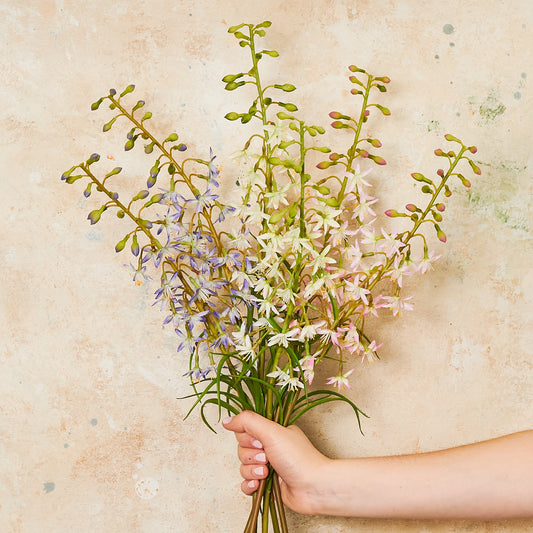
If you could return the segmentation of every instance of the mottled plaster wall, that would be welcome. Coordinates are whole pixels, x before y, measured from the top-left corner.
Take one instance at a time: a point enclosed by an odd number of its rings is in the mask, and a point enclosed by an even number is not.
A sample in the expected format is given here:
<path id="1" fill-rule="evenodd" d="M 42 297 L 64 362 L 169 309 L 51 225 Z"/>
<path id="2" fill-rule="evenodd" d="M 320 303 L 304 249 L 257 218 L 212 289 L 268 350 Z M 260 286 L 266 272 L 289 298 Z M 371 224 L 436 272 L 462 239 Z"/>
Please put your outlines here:
<path id="1" fill-rule="evenodd" d="M 445 215 L 448 244 L 434 246 L 443 258 L 429 276 L 407 280 L 406 291 L 414 296 L 415 311 L 399 320 L 385 317 L 375 324 L 376 335 L 384 342 L 380 363 L 357 366 L 351 398 L 370 414 L 361 437 L 349 412 L 341 406 L 318 410 L 301 424 L 319 448 L 330 456 L 377 455 L 433 450 L 533 427 L 532 310 L 532 161 L 531 157 L 533 4 L 528 0 L 475 2 L 314 0 L 304 2 L 175 0 L 138 1 L 0 0 L 0 126 L 0 209 L 3 224 L 0 239 L 0 531 L 27 533 L 55 532 L 186 533 L 195 531 L 240 532 L 250 503 L 239 491 L 238 463 L 232 435 L 214 435 L 195 417 L 182 421 L 190 404 L 175 399 L 189 390 L 182 376 L 187 364 L 176 355 L 174 337 L 161 329 L 162 315 L 151 305 L 154 286 L 134 287 L 112 247 L 124 232 L 111 218 L 91 228 L 85 219 L 90 205 L 81 198 L 81 189 L 59 182 L 61 172 L 94 151 L 121 162 L 133 176 L 146 173 L 142 159 L 128 159 L 100 133 L 102 117 L 88 110 L 89 104 L 108 89 L 134 83 L 156 117 L 160 133 L 177 129 L 193 150 L 206 155 L 212 145 L 223 164 L 247 134 L 222 118 L 226 112 L 244 105 L 241 94 L 224 92 L 219 78 L 247 66 L 247 58 L 226 32 L 230 24 L 268 19 L 274 22 L 266 41 L 282 55 L 270 64 L 271 73 L 298 86 L 294 98 L 312 123 L 328 124 L 327 111 L 351 105 L 345 67 L 354 62 L 393 79 L 385 99 L 393 115 L 374 124 L 388 165 L 373 173 L 381 211 L 407 202 L 415 193 L 408 173 L 435 169 L 431 153 L 449 131 L 478 146 L 483 173 L 468 192 L 457 187 Z M 317 519 L 290 514 L 289 521 L 294 532 L 521 532 L 533 530 L 533 522 L 493 523 Z"/>

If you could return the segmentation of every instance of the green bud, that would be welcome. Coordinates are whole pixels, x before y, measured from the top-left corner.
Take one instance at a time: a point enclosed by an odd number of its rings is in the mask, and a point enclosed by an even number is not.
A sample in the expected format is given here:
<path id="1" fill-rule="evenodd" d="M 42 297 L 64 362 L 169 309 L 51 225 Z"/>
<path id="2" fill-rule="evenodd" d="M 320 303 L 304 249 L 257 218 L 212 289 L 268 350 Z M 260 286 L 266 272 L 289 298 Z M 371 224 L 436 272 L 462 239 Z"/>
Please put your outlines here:
<path id="1" fill-rule="evenodd" d="M 175 165 L 171 163 L 167 168 L 169 175 L 173 175 L 176 171 Z"/>
<path id="2" fill-rule="evenodd" d="M 124 218 L 125 214 L 126 213 L 122 210 L 118 210 L 116 213 L 116 216 L 120 219 Z"/>
<path id="3" fill-rule="evenodd" d="M 278 112 L 276 116 L 281 120 L 288 120 L 296 118 L 284 112 Z"/>
<path id="4" fill-rule="evenodd" d="M 316 186 L 314 187 L 320 194 L 325 195 L 329 195 L 331 191 L 330 190 L 328 187 L 324 186 Z"/>
<path id="5" fill-rule="evenodd" d="M 331 125 L 333 128 L 338 129 L 348 128 L 349 126 L 340 121 L 337 120 L 337 121 L 332 122 Z"/>
<path id="6" fill-rule="evenodd" d="M 336 198 L 327 198 L 323 199 L 320 199 L 327 205 L 331 207 L 338 207 L 340 204 L 339 200 Z"/>
<path id="7" fill-rule="evenodd" d="M 126 235 L 123 239 L 116 244 L 115 249 L 115 250 L 117 253 L 121 251 L 125 248 L 126 242 L 128 241 L 129 237 L 129 235 Z"/>
<path id="8" fill-rule="evenodd" d="M 471 182 L 467 179 L 461 174 L 457 174 L 458 177 L 461 181 L 463 185 L 464 186 L 468 188 L 471 187 Z"/>
<path id="9" fill-rule="evenodd" d="M 141 120 L 141 122 L 142 122 L 151 118 L 152 117 L 152 113 L 150 112 L 146 112 Z"/>
<path id="10" fill-rule="evenodd" d="M 259 24 L 254 27 L 254 30 L 261 28 L 267 28 L 271 26 L 272 24 L 272 22 L 267 20 Z"/>
<path id="11" fill-rule="evenodd" d="M 297 204 L 292 204 L 290 208 L 289 209 L 289 216 L 293 219 L 295 218 L 297 214 L 299 209 L 299 205 Z"/>
<path id="12" fill-rule="evenodd" d="M 286 92 L 291 92 L 295 90 L 296 88 L 294 85 L 290 84 L 285 84 L 281 85 L 279 84 L 275 84 L 274 86 L 275 88 L 280 89 Z"/>
<path id="13" fill-rule="evenodd" d="M 144 207 L 148 207 L 156 203 L 159 203 L 163 197 L 163 196 L 164 195 L 159 193 L 152 196 L 149 201 L 144 204 Z"/>
<path id="14" fill-rule="evenodd" d="M 131 84 L 129 85 L 128 85 L 120 95 L 120 97 L 122 97 L 129 93 L 133 92 L 134 88 L 135 90 L 135 85 Z"/>
<path id="15" fill-rule="evenodd" d="M 276 157 L 270 157 L 268 160 L 269 163 L 273 165 L 282 165 L 283 163 L 284 162 L 280 159 Z"/>
<path id="16" fill-rule="evenodd" d="M 391 113 L 389 109 L 379 104 L 374 104 L 374 106 L 378 108 L 382 113 L 383 115 L 387 116 L 391 115 Z"/>
<path id="17" fill-rule="evenodd" d="M 132 254 L 137 257 L 139 254 L 140 248 L 138 242 L 137 235 L 135 234 L 134 233 L 132 241 L 131 250 Z"/>
<path id="18" fill-rule="evenodd" d="M 139 109 L 145 105 L 145 101 L 141 100 L 139 100 L 132 109 L 132 113 Z"/>
<path id="19" fill-rule="evenodd" d="M 431 210 L 431 215 L 432 213 L 433 219 L 437 222 L 441 222 L 443 219 L 442 215 L 438 212 Z"/>
<path id="20" fill-rule="evenodd" d="M 66 183 L 71 184 L 83 177 L 85 176 L 83 175 L 71 175 L 65 178 Z"/>
<path id="21" fill-rule="evenodd" d="M 273 50 L 262 50 L 262 53 L 266 54 L 272 57 L 278 57 L 279 55 L 279 53 L 277 51 Z"/>
<path id="22" fill-rule="evenodd" d="M 148 154 L 152 153 L 155 145 L 155 142 L 152 142 L 144 146 L 144 150 L 146 154 Z"/>
<path id="23" fill-rule="evenodd" d="M 245 113 L 247 114 L 243 114 L 241 118 L 241 123 L 243 123 L 244 124 L 249 122 L 253 117 L 253 115 L 249 113 Z"/>
<path id="24" fill-rule="evenodd" d="M 423 174 L 414 172 L 416 173 L 414 173 L 411 174 L 412 178 L 416 180 L 417 181 L 426 183 L 432 185 L 433 183 L 430 179 L 425 177 Z"/>
<path id="25" fill-rule="evenodd" d="M 313 147 L 313 149 L 322 153 L 327 153 L 331 152 L 331 149 L 327 147 Z"/>
<path id="26" fill-rule="evenodd" d="M 450 197 L 452 194 L 451 190 L 449 189 L 448 185 L 445 185 L 445 195 L 446 197 Z"/>
<path id="27" fill-rule="evenodd" d="M 285 109 L 290 112 L 294 112 L 298 110 L 298 109 L 296 105 L 291 103 L 288 103 L 284 105 Z M 280 104 L 281 106 L 281 103 Z"/>
<path id="28" fill-rule="evenodd" d="M 432 192 L 431 187 L 430 189 L 429 185 L 423 185 L 421 189 L 423 193 L 431 194 Z"/>
<path id="29" fill-rule="evenodd" d="M 481 174 L 481 170 L 480 169 L 472 160 L 468 159 L 468 161 L 472 169 L 475 174 L 479 175 Z"/>
<path id="30" fill-rule="evenodd" d="M 243 40 L 241 40 L 240 42 L 239 40 L 239 45 L 242 47 L 249 46 L 248 42 Z"/>
<path id="31" fill-rule="evenodd" d="M 370 154 L 367 156 L 377 164 L 380 165 L 386 165 L 386 160 L 383 158 L 382 157 L 371 154 Z"/>
<path id="32" fill-rule="evenodd" d="M 104 98 L 102 97 L 95 102 L 91 104 L 91 110 L 97 110 L 101 104 Z"/>
<path id="33" fill-rule="evenodd" d="M 115 117 L 112 119 L 103 126 L 103 132 L 105 132 L 109 131 L 114 123 L 117 119 L 119 117 Z"/>
<path id="34" fill-rule="evenodd" d="M 132 139 L 128 139 L 126 142 L 124 147 L 125 151 L 127 151 L 131 150 L 134 146 L 134 140 Z"/>
<path id="35" fill-rule="evenodd" d="M 348 67 L 351 72 L 360 72 L 365 73 L 366 71 L 355 66 L 355 65 L 351 65 Z"/>
<path id="36" fill-rule="evenodd" d="M 445 137 L 445 138 L 447 141 L 451 141 L 456 142 L 462 145 L 463 143 L 456 137 L 450 134 L 446 134 Z"/>
<path id="37" fill-rule="evenodd" d="M 225 90 L 231 91 L 234 90 L 239 87 L 244 85 L 245 83 L 245 81 L 241 81 L 239 82 L 232 82 L 228 83 L 225 87 Z"/>
<path id="38" fill-rule="evenodd" d="M 233 26 L 228 29 L 228 33 L 234 33 L 239 30 L 239 29 L 245 25 L 244 23 L 241 24 Z"/>
<path id="39" fill-rule="evenodd" d="M 165 140 L 165 142 L 173 142 L 177 140 L 178 140 L 178 135 L 175 133 L 171 133 Z"/>
<path id="40" fill-rule="evenodd" d="M 241 39 L 249 40 L 249 37 L 242 33 L 243 32 L 237 31 L 234 34 L 236 38 Z"/>
<path id="41" fill-rule="evenodd" d="M 437 236 L 440 241 L 445 243 L 447 239 L 445 234 L 438 225 L 439 224 L 434 224 L 437 234 Z"/>
<path id="42" fill-rule="evenodd" d="M 317 164 L 317 168 L 322 169 L 326 169 L 334 164 L 334 162 L 328 161 L 324 161 Z"/>
<path id="43" fill-rule="evenodd" d="M 105 178 L 107 178 L 120 173 L 122 171 L 122 167 L 115 167 L 114 169 L 107 174 L 106 173 Z"/>
<path id="44" fill-rule="evenodd" d="M 141 200 L 139 199 L 144 199 L 149 195 L 149 191 L 147 190 L 140 190 L 132 199 L 132 201 Z"/>
<path id="45" fill-rule="evenodd" d="M 229 112 L 231 113 L 227 113 L 225 116 L 226 119 L 232 121 L 236 120 L 241 117 L 241 115 L 235 112 Z"/>
<path id="46" fill-rule="evenodd" d="M 90 221 L 91 225 L 93 225 L 97 223 L 100 219 L 103 212 L 106 208 L 107 207 L 103 206 L 99 209 L 94 210 L 89 213 L 88 218 Z"/>
<path id="47" fill-rule="evenodd" d="M 280 212 L 273 214 L 269 219 L 269 223 L 271 224 L 275 224 L 279 222 L 283 217 L 284 216 L 284 212 Z"/>
<path id="48" fill-rule="evenodd" d="M 379 91 L 382 92 L 386 92 L 387 90 L 387 89 L 384 85 L 378 84 L 376 86 Z"/>

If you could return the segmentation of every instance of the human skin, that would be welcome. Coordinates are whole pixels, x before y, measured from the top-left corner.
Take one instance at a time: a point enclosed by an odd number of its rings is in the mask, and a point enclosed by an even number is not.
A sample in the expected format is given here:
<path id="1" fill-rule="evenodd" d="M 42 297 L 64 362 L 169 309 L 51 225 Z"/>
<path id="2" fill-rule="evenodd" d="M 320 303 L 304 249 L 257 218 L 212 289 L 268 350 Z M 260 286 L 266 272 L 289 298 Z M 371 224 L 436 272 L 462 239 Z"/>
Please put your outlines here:
<path id="1" fill-rule="evenodd" d="M 344 459 L 330 459 L 319 452 L 297 426 L 283 427 L 252 412 L 246 411 L 223 421 L 224 428 L 234 432 L 238 442 L 238 455 L 241 462 L 242 491 L 249 496 L 258 489 L 259 481 L 267 476 L 269 462 L 279 475 L 282 498 L 285 505 L 294 511 L 302 514 L 347 516 L 351 517 L 463 519 L 490 520 L 514 518 L 533 518 L 533 431 L 525 431 L 486 441 L 434 452 L 399 456 Z"/>

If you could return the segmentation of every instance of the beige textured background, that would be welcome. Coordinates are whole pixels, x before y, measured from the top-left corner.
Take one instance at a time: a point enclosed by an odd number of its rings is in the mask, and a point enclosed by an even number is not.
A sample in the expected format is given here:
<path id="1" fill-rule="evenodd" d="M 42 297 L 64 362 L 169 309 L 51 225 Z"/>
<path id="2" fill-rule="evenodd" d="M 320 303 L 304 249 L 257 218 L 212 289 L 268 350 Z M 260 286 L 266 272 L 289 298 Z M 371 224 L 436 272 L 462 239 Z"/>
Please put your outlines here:
<path id="1" fill-rule="evenodd" d="M 328 124 L 327 111 L 354 105 L 347 93 L 346 66 L 354 62 L 393 80 L 383 100 L 394 116 L 374 122 L 373 131 L 384 143 L 381 153 L 389 163 L 372 175 L 382 210 L 402 205 L 416 194 L 408 173 L 436 168 L 431 153 L 448 131 L 478 146 L 484 175 L 474 181 L 470 194 L 457 186 L 442 223 L 450 242 L 433 246 L 444 257 L 429 276 L 408 279 L 406 292 L 414 295 L 415 311 L 400 320 L 385 318 L 376 323 L 376 336 L 385 343 L 378 364 L 358 365 L 351 397 L 370 415 L 360 436 L 346 407 L 319 409 L 301 423 L 318 447 L 330 456 L 377 455 L 433 450 L 533 427 L 532 240 L 532 158 L 533 5 L 530 0 L 445 1 L 381 0 L 234 1 L 180 0 L 136 1 L 0 0 L 0 181 L 0 300 L 0 531 L 30 533 L 102 532 L 139 533 L 239 532 L 243 527 L 250 501 L 240 493 L 234 438 L 223 431 L 214 436 L 195 416 L 183 422 L 189 403 L 175 398 L 188 390 L 182 376 L 187 364 L 176 356 L 174 336 L 161 330 L 162 315 L 150 303 L 155 285 L 135 288 L 122 265 L 129 257 L 115 255 L 112 248 L 124 231 L 111 216 L 91 228 L 86 219 L 91 204 L 82 199 L 82 187 L 59 182 L 61 172 L 97 151 L 110 168 L 120 162 L 140 184 L 147 172 L 146 160 L 127 157 L 100 132 L 106 114 L 89 112 L 89 104 L 111 88 L 137 84 L 136 96 L 145 99 L 161 134 L 176 130 L 197 154 L 206 156 L 211 145 L 223 163 L 248 132 L 222 118 L 227 111 L 246 107 L 245 94 L 224 92 L 220 77 L 248 67 L 248 57 L 225 31 L 230 24 L 273 20 L 266 42 L 282 56 L 270 62 L 271 73 L 299 88 L 293 99 L 312 123 Z M 533 521 L 497 523 L 365 520 L 288 516 L 293 532 L 532 532 Z"/>

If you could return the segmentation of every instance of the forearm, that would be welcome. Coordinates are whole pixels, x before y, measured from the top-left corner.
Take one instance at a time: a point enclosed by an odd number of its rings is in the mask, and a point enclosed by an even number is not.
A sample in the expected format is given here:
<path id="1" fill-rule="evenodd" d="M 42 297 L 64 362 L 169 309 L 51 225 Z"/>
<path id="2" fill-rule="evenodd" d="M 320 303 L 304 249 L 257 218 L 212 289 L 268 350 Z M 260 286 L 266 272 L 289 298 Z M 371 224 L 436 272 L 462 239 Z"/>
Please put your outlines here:
<path id="1" fill-rule="evenodd" d="M 527 431 L 484 442 L 430 453 L 394 457 L 335 460 L 328 462 L 317 488 L 316 499 L 316 514 L 366 517 L 399 518 L 463 518 L 484 520 L 516 517 L 533 517 L 533 431 Z"/>

